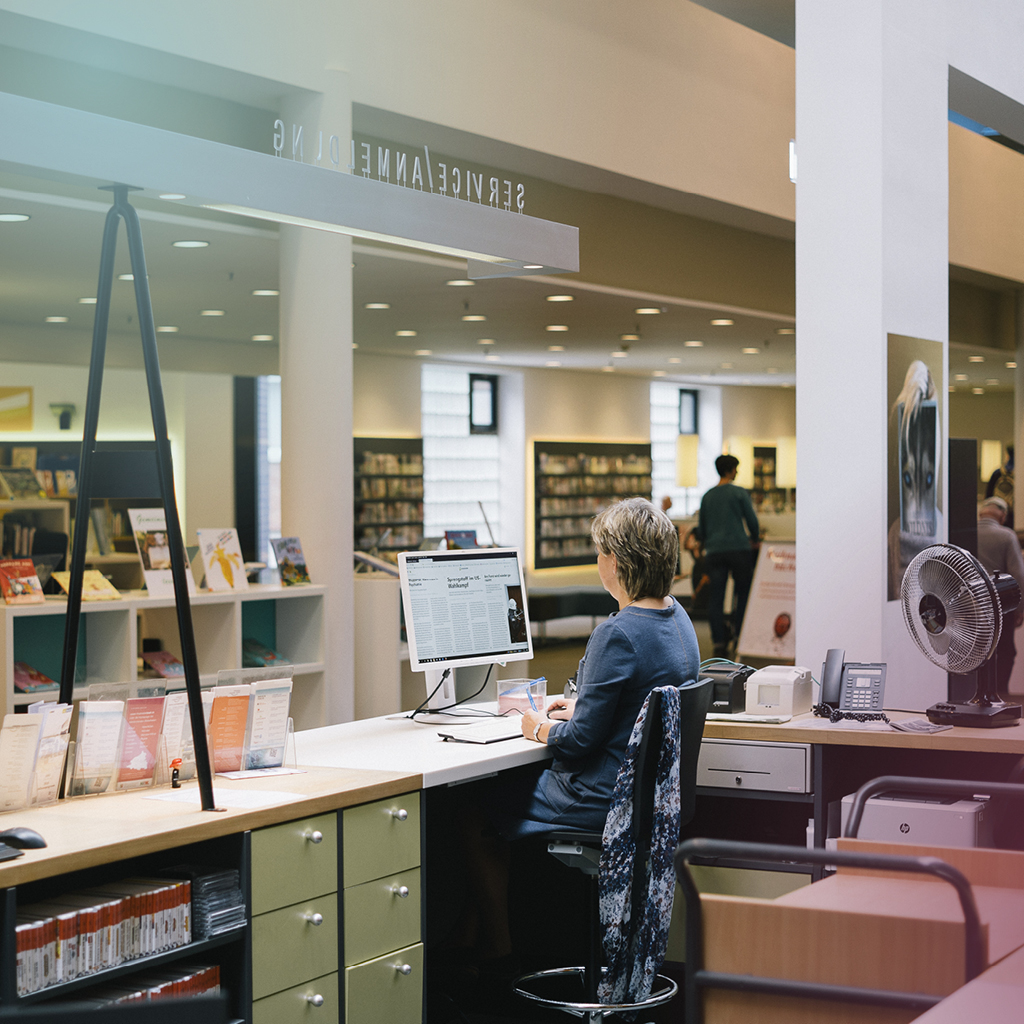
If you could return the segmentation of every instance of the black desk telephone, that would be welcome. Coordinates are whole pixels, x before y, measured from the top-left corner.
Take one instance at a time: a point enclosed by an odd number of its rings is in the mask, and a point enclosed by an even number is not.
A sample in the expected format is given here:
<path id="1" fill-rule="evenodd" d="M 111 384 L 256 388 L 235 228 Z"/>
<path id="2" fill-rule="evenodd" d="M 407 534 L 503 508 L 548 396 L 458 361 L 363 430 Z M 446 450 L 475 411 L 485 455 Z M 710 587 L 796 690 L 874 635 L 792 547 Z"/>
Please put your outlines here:
<path id="1" fill-rule="evenodd" d="M 883 710 L 886 663 L 844 663 L 845 651 L 841 649 L 829 649 L 822 670 L 820 702 L 838 710 L 857 712 L 879 712 Z"/>

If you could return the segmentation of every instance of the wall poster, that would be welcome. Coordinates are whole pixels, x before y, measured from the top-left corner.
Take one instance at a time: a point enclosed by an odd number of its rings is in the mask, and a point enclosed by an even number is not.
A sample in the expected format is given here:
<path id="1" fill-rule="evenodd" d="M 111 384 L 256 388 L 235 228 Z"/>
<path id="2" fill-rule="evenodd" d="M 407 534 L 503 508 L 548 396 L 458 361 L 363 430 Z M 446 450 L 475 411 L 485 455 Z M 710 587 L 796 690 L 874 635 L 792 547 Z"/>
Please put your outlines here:
<path id="1" fill-rule="evenodd" d="M 947 391 L 943 371 L 943 346 L 941 342 L 888 334 L 887 453 L 888 601 L 899 600 L 901 583 L 908 564 L 921 550 L 945 539 L 941 479 L 945 469 L 942 456 L 944 415 Z"/>

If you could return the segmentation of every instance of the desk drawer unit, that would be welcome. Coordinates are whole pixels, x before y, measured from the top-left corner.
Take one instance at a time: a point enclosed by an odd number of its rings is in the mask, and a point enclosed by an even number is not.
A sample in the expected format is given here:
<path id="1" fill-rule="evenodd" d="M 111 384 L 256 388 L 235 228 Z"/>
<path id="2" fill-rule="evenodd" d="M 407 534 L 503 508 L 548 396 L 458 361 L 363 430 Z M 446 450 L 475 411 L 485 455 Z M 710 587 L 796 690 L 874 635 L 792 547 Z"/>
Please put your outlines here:
<path id="1" fill-rule="evenodd" d="M 308 899 L 338 890 L 338 858 L 337 813 L 331 813 L 254 831 L 252 835 L 252 912 L 254 916 Z"/>
<path id="2" fill-rule="evenodd" d="M 420 827 L 419 793 L 415 793 L 344 810 L 342 819 L 344 951 L 344 1022 L 353 1024 L 420 1024 L 423 1014 L 423 955 L 421 942 Z"/>
<path id="3" fill-rule="evenodd" d="M 812 791 L 811 778 L 811 744 L 708 739 L 702 741 L 698 760 L 697 785 L 725 789 L 796 793 L 808 793 Z"/>
<path id="4" fill-rule="evenodd" d="M 325 976 L 254 1002 L 253 1007 L 253 1024 L 340 1024 L 339 975 L 335 972 Z"/>

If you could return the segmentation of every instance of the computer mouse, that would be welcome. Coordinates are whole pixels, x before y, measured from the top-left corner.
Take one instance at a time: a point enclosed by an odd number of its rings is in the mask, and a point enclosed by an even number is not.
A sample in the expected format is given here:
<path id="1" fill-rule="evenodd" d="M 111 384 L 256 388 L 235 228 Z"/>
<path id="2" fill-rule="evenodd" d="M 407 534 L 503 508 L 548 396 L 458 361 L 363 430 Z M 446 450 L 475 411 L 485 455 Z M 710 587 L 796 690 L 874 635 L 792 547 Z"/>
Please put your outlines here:
<path id="1" fill-rule="evenodd" d="M 27 827 L 17 826 L 0 832 L 0 841 L 12 847 L 22 849 L 28 848 L 33 849 L 47 847 L 45 839 L 37 832 Z"/>

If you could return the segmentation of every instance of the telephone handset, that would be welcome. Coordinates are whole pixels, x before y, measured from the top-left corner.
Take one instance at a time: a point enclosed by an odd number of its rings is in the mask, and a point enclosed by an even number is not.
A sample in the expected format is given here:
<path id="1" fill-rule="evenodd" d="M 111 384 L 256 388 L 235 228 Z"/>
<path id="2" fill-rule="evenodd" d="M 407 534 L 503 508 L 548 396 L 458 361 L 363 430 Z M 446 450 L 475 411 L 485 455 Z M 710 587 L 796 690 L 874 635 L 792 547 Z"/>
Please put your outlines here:
<path id="1" fill-rule="evenodd" d="M 841 649 L 828 649 L 822 671 L 820 702 L 842 711 L 865 712 L 879 712 L 883 710 L 886 663 L 848 663 L 844 661 L 845 651 Z"/>

